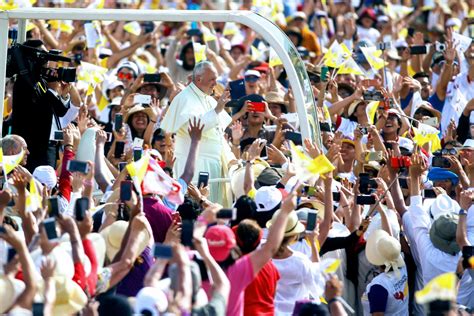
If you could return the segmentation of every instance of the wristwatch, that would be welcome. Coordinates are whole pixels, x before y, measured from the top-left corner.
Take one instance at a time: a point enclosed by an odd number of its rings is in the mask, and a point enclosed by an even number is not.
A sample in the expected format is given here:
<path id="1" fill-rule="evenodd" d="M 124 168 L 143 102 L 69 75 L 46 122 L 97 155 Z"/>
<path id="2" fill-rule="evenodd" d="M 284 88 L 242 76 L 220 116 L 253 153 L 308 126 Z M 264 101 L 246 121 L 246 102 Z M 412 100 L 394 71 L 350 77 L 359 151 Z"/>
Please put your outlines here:
<path id="1" fill-rule="evenodd" d="M 465 210 L 461 209 L 460 209 L 458 214 L 460 215 L 458 216 L 467 215 L 467 212 Z"/>

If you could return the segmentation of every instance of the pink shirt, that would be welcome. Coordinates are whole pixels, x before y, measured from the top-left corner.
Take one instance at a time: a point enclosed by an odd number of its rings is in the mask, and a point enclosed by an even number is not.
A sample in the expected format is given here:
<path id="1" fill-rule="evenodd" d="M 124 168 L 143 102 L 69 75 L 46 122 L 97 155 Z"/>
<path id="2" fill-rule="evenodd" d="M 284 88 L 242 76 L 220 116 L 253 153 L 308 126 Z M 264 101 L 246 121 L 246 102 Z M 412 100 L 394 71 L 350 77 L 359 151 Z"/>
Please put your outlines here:
<path id="1" fill-rule="evenodd" d="M 237 260 L 234 264 L 227 269 L 226 274 L 230 282 L 231 288 L 227 308 L 227 316 L 239 316 L 243 315 L 244 307 L 244 292 L 247 286 L 252 282 L 255 277 L 252 264 L 249 255 L 246 255 L 241 258 Z"/>

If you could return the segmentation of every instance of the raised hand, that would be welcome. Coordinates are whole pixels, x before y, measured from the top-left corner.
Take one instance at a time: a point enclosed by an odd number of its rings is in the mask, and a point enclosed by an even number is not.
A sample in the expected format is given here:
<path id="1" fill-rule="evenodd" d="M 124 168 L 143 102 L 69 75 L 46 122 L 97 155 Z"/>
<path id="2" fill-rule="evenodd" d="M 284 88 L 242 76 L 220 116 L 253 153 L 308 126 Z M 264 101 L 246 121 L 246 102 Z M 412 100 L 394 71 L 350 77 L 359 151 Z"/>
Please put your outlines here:
<path id="1" fill-rule="evenodd" d="M 305 139 L 304 140 L 304 145 L 305 149 L 311 158 L 313 158 L 313 159 L 321 155 L 321 151 L 318 147 L 316 143 L 311 142 L 311 140 L 307 138 Z"/>
<path id="2" fill-rule="evenodd" d="M 107 134 L 104 130 L 99 129 L 96 133 L 96 146 L 103 146 L 107 141 Z"/>
<path id="3" fill-rule="evenodd" d="M 193 121 L 189 120 L 189 123 L 188 132 L 190 136 L 191 140 L 200 141 L 201 139 L 202 133 L 204 128 L 204 124 L 201 125 L 201 120 L 199 119 L 194 118 Z"/>
<path id="4" fill-rule="evenodd" d="M 231 126 L 232 137 L 232 141 L 234 145 L 238 145 L 244 134 L 242 123 L 239 121 L 235 121 Z"/>
<path id="5" fill-rule="evenodd" d="M 248 152 L 248 160 L 253 160 L 261 156 L 260 155 L 260 154 L 267 142 L 266 140 L 262 139 L 256 139 L 249 148 L 247 152 Z"/>

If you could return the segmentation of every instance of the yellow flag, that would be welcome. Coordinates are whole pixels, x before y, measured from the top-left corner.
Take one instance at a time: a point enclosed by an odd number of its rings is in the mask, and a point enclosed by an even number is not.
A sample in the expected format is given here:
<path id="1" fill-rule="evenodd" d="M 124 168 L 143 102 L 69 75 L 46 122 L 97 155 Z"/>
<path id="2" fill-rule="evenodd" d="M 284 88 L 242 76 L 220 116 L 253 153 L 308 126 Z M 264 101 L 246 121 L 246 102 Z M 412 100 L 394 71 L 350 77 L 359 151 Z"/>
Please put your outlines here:
<path id="1" fill-rule="evenodd" d="M 202 30 L 203 34 L 203 38 L 206 43 L 208 42 L 217 40 L 217 36 L 211 32 L 209 28 L 205 27 L 203 27 Z"/>
<path id="2" fill-rule="evenodd" d="M 324 56 L 325 65 L 329 67 L 336 68 L 337 68 L 342 64 L 350 57 L 351 57 L 351 52 L 344 43 L 340 44 L 335 40 L 331 45 L 328 50 Z"/>
<path id="3" fill-rule="evenodd" d="M 23 159 L 24 155 L 24 151 L 22 150 L 19 154 L 13 155 L 4 156 L 2 148 L 0 146 L 0 161 L 4 170 L 5 174 L 6 174 L 10 173 L 13 169 L 19 165 Z"/>
<path id="4" fill-rule="evenodd" d="M 132 179 L 137 190 L 141 192 L 141 184 L 145 176 L 149 163 L 150 156 L 146 153 L 140 160 L 132 162 L 126 166 L 128 172 Z"/>
<path id="5" fill-rule="evenodd" d="M 94 92 L 95 86 L 91 83 L 90 83 L 87 90 L 86 95 L 87 96 L 89 96 L 93 94 Z"/>
<path id="6" fill-rule="evenodd" d="M 41 207 L 42 205 L 42 198 L 40 194 L 38 192 L 34 179 L 30 179 L 30 188 L 29 193 L 27 190 L 26 196 L 26 200 L 25 205 L 26 211 L 31 212 L 35 211 Z"/>
<path id="7" fill-rule="evenodd" d="M 193 42 L 193 47 L 195 59 L 195 63 L 198 63 L 206 60 L 206 45 L 201 44 L 196 42 Z"/>
<path id="8" fill-rule="evenodd" d="M 360 75 L 364 75 L 364 73 L 359 66 L 354 60 L 352 57 L 348 57 L 346 61 L 342 64 L 337 72 L 337 74 L 349 74 Z"/>
<path id="9" fill-rule="evenodd" d="M 312 178 L 319 178 L 319 176 L 332 171 L 336 169 L 323 153 L 314 159 L 312 159 L 308 156 L 301 150 L 290 141 L 290 146 L 292 158 L 297 176 L 301 181 L 306 181 Z"/>
<path id="10" fill-rule="evenodd" d="M 160 1 L 161 0 L 152 0 L 150 5 L 150 9 L 159 9 Z"/>
<path id="11" fill-rule="evenodd" d="M 322 263 L 321 261 L 322 266 L 326 268 L 324 268 L 324 273 L 329 274 L 335 273 L 339 267 L 341 263 L 341 260 L 337 259 L 329 258 L 331 259 L 327 259 L 327 264 L 323 264 L 325 260 L 324 259 Z"/>
<path id="12" fill-rule="evenodd" d="M 278 65 L 283 65 L 283 63 L 279 57 L 278 56 L 276 52 L 273 48 L 270 48 L 269 61 L 269 65 L 270 67 L 274 67 Z"/>
<path id="13" fill-rule="evenodd" d="M 425 304 L 437 300 L 447 300 L 451 301 L 456 299 L 456 284 L 457 282 L 455 273 L 444 273 L 431 280 L 422 290 L 415 292 L 415 299 L 418 304 Z"/>
<path id="14" fill-rule="evenodd" d="M 369 102 L 366 108 L 366 112 L 368 116 L 370 124 L 373 125 L 375 120 L 375 116 L 380 103 L 380 101 L 372 101 L 370 102 Z"/>
<path id="15" fill-rule="evenodd" d="M 367 61 L 370 65 L 374 71 L 376 71 L 382 68 L 383 68 L 386 63 L 380 56 L 382 55 L 382 51 L 381 50 L 377 50 L 376 47 L 372 46 L 370 47 L 362 47 L 360 48 Z"/>
<path id="16" fill-rule="evenodd" d="M 417 128 L 413 127 L 414 133 L 415 134 L 413 138 L 414 143 L 420 146 L 420 147 L 427 143 L 431 143 L 431 152 L 437 151 L 441 149 L 441 143 L 439 137 L 439 131 L 435 128 L 426 124 L 419 123 Z"/>
<path id="17" fill-rule="evenodd" d="M 37 27 L 36 26 L 36 25 L 30 22 L 28 22 L 26 28 L 26 30 L 27 32 L 32 30 Z"/>
<path id="18" fill-rule="evenodd" d="M 93 83 L 97 84 L 103 81 L 108 70 L 107 68 L 98 66 L 97 65 L 85 62 L 81 62 L 81 64 L 78 70 L 77 79 L 83 81 L 84 81 L 90 84 Z"/>
<path id="19" fill-rule="evenodd" d="M 11 110 L 11 108 L 9 111 L 8 107 L 8 103 L 9 99 L 7 96 L 4 100 L 4 105 L 3 118 L 6 118 L 9 114 L 10 116 Z"/>
<path id="20" fill-rule="evenodd" d="M 106 108 L 109 103 L 109 101 L 103 96 L 101 96 L 101 98 L 97 106 L 98 106 L 99 110 L 102 111 Z"/>
<path id="21" fill-rule="evenodd" d="M 153 66 L 148 62 L 141 58 L 137 57 L 133 59 L 141 66 L 145 69 L 146 73 L 155 73 L 157 72 L 157 68 Z"/>
<path id="22" fill-rule="evenodd" d="M 124 30 L 131 34 L 136 35 L 134 36 L 139 36 L 141 32 L 141 28 L 139 23 L 136 21 L 132 21 L 134 22 L 130 22 L 124 25 Z"/>
<path id="23" fill-rule="evenodd" d="M 251 56 L 253 61 L 254 61 L 258 60 L 261 56 L 262 54 L 256 47 L 252 46 L 251 47 Z"/>
<path id="24" fill-rule="evenodd" d="M 327 158 L 324 154 L 319 155 L 319 156 L 312 160 L 307 169 L 309 172 L 315 175 L 322 175 L 329 172 L 333 171 L 335 168 L 332 164 Z"/>
<path id="25" fill-rule="evenodd" d="M 226 22 L 223 32 L 223 35 L 226 36 L 232 36 L 236 34 L 239 30 L 236 24 L 232 22 Z"/>

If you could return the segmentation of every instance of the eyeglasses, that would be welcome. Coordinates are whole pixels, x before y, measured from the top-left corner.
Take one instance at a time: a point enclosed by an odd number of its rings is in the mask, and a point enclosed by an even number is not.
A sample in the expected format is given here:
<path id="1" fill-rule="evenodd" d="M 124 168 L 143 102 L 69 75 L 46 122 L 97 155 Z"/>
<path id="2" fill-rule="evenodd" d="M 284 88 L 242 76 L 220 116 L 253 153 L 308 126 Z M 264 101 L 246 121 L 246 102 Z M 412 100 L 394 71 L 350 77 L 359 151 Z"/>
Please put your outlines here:
<path id="1" fill-rule="evenodd" d="M 452 148 L 450 149 L 443 149 L 439 152 L 441 152 L 441 155 L 457 155 L 458 153 L 458 151 L 456 149 Z"/>
<path id="2" fill-rule="evenodd" d="M 131 80 L 133 79 L 133 75 L 131 73 L 127 73 L 119 72 L 117 75 L 118 78 L 122 80 Z"/>

